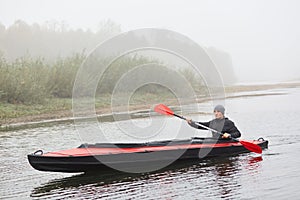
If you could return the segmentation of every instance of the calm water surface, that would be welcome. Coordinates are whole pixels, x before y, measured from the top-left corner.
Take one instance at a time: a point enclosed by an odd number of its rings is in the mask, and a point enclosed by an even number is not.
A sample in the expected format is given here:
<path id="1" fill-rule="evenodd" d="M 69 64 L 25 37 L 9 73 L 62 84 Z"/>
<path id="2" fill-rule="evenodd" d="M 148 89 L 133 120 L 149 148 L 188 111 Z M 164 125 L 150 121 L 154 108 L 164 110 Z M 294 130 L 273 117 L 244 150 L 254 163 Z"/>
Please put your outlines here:
<path id="1" fill-rule="evenodd" d="M 262 136 L 269 141 L 269 149 L 264 151 L 261 157 L 252 153 L 229 157 L 192 162 L 177 163 L 159 171 L 142 174 L 128 174 L 120 172 L 110 171 L 104 173 L 84 174 L 74 174 L 39 172 L 30 167 L 26 155 L 40 149 L 51 151 L 75 147 L 86 141 L 90 142 L 88 137 L 84 138 L 79 136 L 73 124 L 62 124 L 54 126 L 29 129 L 0 133 L 1 178 L 0 189 L 0 199 L 90 199 L 94 198 L 113 199 L 226 199 L 297 199 L 300 194 L 298 187 L 300 180 L 300 160 L 298 156 L 300 148 L 300 120 L 299 116 L 300 110 L 300 88 L 295 89 L 273 90 L 269 92 L 277 92 L 286 94 L 265 96 L 230 99 L 226 101 L 227 116 L 235 122 L 243 134 L 243 138 L 250 139 L 256 139 Z M 110 133 L 109 138 L 114 141 L 122 141 L 135 140 L 129 135 L 125 135 L 116 128 L 113 123 L 105 122 L 102 127 Z M 184 135 L 180 135 L 179 138 L 188 138 L 197 134 L 202 137 L 209 134 L 205 131 L 195 131 L 183 124 L 187 130 L 192 130 Z M 162 134 L 151 136 L 150 140 L 174 138 L 172 131 L 166 131 Z M 193 119 L 204 120 L 210 120 L 212 115 L 190 115 Z M 172 124 L 175 128 L 182 122 L 174 118 L 167 118 L 168 124 Z M 146 118 L 135 119 L 136 123 L 141 125 L 149 123 Z M 201 109 L 208 111 L 210 103 L 200 105 Z M 161 120 L 166 118 L 156 116 L 153 120 Z M 89 127 L 85 123 L 81 126 Z M 125 121 L 121 123 L 129 123 Z"/>

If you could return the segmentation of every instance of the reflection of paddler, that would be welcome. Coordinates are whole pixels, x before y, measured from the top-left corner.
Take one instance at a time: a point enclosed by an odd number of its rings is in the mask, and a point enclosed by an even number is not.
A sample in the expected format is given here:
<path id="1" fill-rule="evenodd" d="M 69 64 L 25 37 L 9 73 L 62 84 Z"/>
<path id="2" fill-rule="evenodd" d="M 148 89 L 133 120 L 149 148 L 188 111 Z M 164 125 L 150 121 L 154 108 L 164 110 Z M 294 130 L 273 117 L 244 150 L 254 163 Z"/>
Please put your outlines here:
<path id="1" fill-rule="evenodd" d="M 221 105 L 217 105 L 214 109 L 214 111 L 215 119 L 212 120 L 208 122 L 196 122 L 202 125 L 218 131 L 222 133 L 224 135 L 220 136 L 218 133 L 212 132 L 213 136 L 213 137 L 217 138 L 221 137 L 222 138 L 239 138 L 241 135 L 240 131 L 238 129 L 233 122 L 226 117 L 225 118 L 224 112 L 225 114 L 225 108 Z M 191 119 L 187 119 L 188 124 L 195 128 L 202 129 L 207 129 L 204 127 L 202 127 L 198 125 L 193 121 Z"/>

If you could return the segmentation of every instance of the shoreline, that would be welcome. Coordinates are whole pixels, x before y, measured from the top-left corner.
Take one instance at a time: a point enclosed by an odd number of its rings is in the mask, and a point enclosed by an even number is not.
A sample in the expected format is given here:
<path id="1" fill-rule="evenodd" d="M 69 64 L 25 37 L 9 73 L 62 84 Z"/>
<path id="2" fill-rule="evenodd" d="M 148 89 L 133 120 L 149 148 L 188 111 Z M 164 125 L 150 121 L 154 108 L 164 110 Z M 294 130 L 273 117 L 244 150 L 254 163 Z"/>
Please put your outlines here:
<path id="1" fill-rule="evenodd" d="M 51 112 L 34 115 L 23 116 L 9 119 L 4 123 L 0 121 L 0 131 L 8 131 L 18 129 L 34 127 L 45 126 L 53 124 L 62 123 L 66 123 L 74 121 L 75 119 L 72 112 L 72 109 L 64 109 L 66 110 L 51 111 Z M 261 91 L 265 91 L 277 89 L 281 89 L 296 88 L 300 87 L 300 82 L 293 82 L 291 83 L 279 83 L 275 84 L 255 85 L 241 85 L 229 86 L 225 87 L 225 99 L 239 98 L 248 97 L 253 97 L 271 95 L 282 95 L 286 93 L 278 92 L 266 93 Z M 131 106 L 132 113 L 148 112 L 152 104 L 138 104 Z M 97 118 L 106 117 L 111 116 L 111 109 L 108 105 L 103 108 L 96 109 Z M 208 98 L 205 98 L 198 101 L 198 103 L 206 102 L 212 100 Z M 239 93 L 250 92 L 254 92 L 256 91 L 261 93 L 255 94 L 237 94 Z M 171 103 L 172 100 L 168 102 L 163 103 Z M 83 120 L 86 118 L 82 118 Z"/>

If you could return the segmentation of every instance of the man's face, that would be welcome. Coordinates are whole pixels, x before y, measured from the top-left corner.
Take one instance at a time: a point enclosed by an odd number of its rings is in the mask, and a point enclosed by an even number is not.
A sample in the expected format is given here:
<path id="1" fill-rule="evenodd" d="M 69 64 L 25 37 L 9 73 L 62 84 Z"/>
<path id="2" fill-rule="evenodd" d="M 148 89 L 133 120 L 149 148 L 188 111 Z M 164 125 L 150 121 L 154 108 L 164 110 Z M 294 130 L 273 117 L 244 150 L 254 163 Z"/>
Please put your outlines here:
<path id="1" fill-rule="evenodd" d="M 214 113 L 216 119 L 221 119 L 225 116 L 219 111 L 215 110 Z"/>

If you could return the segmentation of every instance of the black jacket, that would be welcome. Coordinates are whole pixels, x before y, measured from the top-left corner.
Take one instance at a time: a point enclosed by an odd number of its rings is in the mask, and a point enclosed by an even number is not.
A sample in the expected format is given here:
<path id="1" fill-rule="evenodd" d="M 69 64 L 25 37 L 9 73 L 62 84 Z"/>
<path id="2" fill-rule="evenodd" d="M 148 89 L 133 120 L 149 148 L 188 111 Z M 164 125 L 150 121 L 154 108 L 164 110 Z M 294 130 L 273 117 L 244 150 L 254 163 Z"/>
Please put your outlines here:
<path id="1" fill-rule="evenodd" d="M 227 118 L 222 118 L 224 119 L 214 119 L 208 122 L 196 122 L 210 128 L 218 131 L 222 133 L 228 133 L 230 134 L 232 138 L 237 138 L 241 136 L 241 134 L 240 132 L 232 121 Z M 207 130 L 207 129 L 200 126 L 196 125 L 194 121 L 192 121 L 192 123 L 190 125 L 195 128 Z M 220 137 L 220 135 L 216 133 L 212 132 L 213 136 L 213 137 L 218 138 Z"/>

